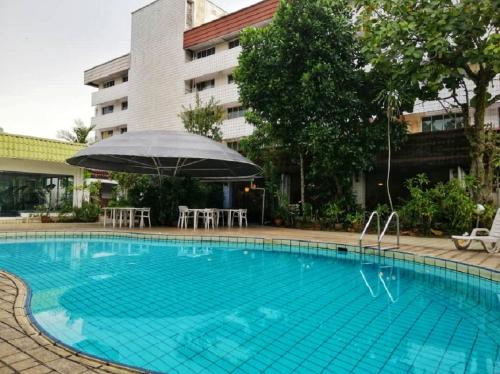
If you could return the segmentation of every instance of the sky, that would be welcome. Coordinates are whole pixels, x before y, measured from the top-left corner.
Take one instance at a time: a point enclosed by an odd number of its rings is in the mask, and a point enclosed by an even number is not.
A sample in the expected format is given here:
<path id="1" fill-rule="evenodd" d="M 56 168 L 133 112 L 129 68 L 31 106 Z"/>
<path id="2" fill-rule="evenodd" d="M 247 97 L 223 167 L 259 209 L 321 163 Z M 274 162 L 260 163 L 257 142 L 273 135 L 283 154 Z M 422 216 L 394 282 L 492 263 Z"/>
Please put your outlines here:
<path id="1" fill-rule="evenodd" d="M 83 71 L 118 56 L 128 53 L 130 49 L 130 12 L 153 1 L 144 0 L 0 0 L 0 46 L 1 50 L 0 67 L 0 126 L 5 132 L 50 138 L 56 138 L 57 131 L 61 129 L 71 129 L 75 119 L 81 119 L 88 125 L 94 112 L 91 106 L 91 93 L 96 90 L 83 84 Z M 259 0 L 211 0 L 227 11 L 234 11 L 257 2 Z"/>

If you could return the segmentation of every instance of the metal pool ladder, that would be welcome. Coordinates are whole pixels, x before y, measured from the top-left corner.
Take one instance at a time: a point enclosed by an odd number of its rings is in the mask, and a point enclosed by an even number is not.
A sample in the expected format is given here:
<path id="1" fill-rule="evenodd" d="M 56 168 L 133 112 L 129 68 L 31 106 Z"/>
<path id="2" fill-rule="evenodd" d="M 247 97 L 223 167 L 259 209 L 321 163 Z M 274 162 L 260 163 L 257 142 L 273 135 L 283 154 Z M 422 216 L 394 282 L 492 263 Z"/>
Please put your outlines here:
<path id="1" fill-rule="evenodd" d="M 367 248 L 382 250 L 399 249 L 400 243 L 400 227 L 399 216 L 397 212 L 393 211 L 390 215 L 386 223 L 382 232 L 380 231 L 381 225 L 379 212 L 373 211 L 370 216 L 365 226 L 363 231 L 360 236 L 359 241 L 360 252 L 362 252 Z M 382 247 L 382 242 L 386 234 L 390 224 L 394 219 L 396 222 L 396 228 L 397 232 L 396 239 L 396 246 Z M 375 218 L 377 223 L 377 245 L 363 245 L 363 240 L 365 235 L 372 223 Z"/>

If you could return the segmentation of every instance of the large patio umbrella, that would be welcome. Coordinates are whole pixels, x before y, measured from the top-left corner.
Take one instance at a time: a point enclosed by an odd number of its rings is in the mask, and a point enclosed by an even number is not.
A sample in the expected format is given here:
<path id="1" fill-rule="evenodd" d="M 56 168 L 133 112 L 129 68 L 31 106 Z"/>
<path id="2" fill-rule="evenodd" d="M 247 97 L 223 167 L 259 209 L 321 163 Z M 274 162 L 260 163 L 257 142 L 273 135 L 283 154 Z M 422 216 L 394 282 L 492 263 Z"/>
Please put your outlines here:
<path id="1" fill-rule="evenodd" d="M 187 176 L 204 180 L 240 180 L 251 179 L 261 173 L 261 168 L 237 152 L 206 137 L 179 131 L 138 131 L 127 133 L 100 141 L 80 151 L 73 157 L 67 160 L 68 164 L 92 169 L 143 174 L 156 174 L 160 176 Z"/>

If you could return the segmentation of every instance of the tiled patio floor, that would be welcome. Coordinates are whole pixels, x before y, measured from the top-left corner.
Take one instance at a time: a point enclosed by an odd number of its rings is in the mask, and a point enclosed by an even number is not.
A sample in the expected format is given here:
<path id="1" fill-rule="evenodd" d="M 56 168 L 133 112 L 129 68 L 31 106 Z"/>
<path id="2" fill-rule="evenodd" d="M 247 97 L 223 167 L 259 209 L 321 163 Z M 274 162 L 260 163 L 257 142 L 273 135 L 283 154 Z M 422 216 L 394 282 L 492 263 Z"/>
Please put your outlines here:
<path id="1" fill-rule="evenodd" d="M 104 362 L 83 357 L 57 344 L 40 334 L 31 324 L 25 312 L 26 289 L 23 283 L 9 274 L 0 271 L 0 373 L 66 373 L 70 374 L 89 373 L 132 373 L 133 371 L 110 365 Z M 233 236 L 258 237 L 268 239 L 288 239 L 343 243 L 357 246 L 359 234 L 355 233 L 314 231 L 266 227 L 250 227 L 245 229 L 191 230 L 181 230 L 174 228 L 157 228 L 142 230 L 121 229 L 120 231 L 135 231 L 139 232 L 188 235 Z M 450 239 L 442 238 L 425 238 L 402 236 L 401 241 L 401 251 L 453 260 L 500 271 L 500 254 L 489 254 L 477 247 L 473 250 L 459 251 L 455 249 Z M 102 225 L 94 224 L 4 224 L 0 224 L 0 231 L 20 231 L 103 231 Z M 369 234 L 366 238 L 366 243 L 374 243 L 375 237 Z M 385 245 L 390 245 L 395 242 L 395 238 L 388 236 Z"/>

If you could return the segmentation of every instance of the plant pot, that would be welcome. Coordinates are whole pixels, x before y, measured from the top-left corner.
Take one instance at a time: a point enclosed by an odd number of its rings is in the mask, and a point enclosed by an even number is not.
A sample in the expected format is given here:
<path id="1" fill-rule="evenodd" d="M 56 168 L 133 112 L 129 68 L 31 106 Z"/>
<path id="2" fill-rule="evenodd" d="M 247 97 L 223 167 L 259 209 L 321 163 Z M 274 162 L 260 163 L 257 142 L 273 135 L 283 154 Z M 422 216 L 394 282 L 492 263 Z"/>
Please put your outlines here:
<path id="1" fill-rule="evenodd" d="M 41 218 L 41 222 L 44 223 L 53 223 L 53 221 L 51 217 L 49 216 L 42 215 Z"/>
<path id="2" fill-rule="evenodd" d="M 361 223 L 356 223 L 352 225 L 353 230 L 356 232 L 361 232 L 362 228 L 363 228 Z"/>
<path id="3" fill-rule="evenodd" d="M 341 223 L 335 223 L 334 228 L 336 229 L 334 230 L 341 231 L 343 228 L 343 224 Z"/>
<path id="4" fill-rule="evenodd" d="M 281 218 L 275 218 L 274 221 L 274 225 L 279 227 L 280 226 L 284 225 L 283 224 L 283 219 Z"/>

